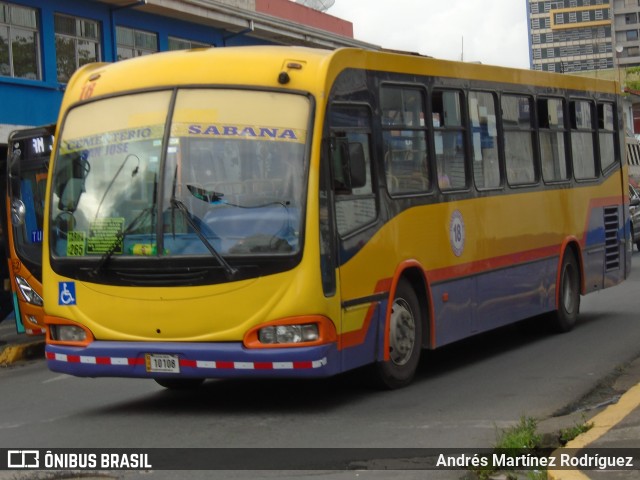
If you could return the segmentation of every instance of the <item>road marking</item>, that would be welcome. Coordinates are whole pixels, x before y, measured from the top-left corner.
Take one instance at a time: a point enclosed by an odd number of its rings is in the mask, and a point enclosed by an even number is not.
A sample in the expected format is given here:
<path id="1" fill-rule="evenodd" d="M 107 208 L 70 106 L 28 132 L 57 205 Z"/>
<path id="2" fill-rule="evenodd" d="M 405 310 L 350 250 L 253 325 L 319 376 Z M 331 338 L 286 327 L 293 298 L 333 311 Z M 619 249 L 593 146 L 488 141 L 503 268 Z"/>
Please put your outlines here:
<path id="1" fill-rule="evenodd" d="M 71 378 L 69 375 L 65 374 L 61 374 L 43 381 L 40 383 L 45 384 Z"/>

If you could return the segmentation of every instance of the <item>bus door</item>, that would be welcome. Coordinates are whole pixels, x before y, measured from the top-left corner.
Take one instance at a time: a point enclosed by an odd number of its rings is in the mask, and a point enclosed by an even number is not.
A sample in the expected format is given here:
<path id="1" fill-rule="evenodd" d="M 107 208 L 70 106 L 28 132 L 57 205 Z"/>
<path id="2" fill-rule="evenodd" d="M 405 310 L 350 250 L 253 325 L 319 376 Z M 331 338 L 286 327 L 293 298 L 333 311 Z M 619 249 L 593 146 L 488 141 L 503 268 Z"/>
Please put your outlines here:
<path id="1" fill-rule="evenodd" d="M 11 281 L 14 300 L 15 316 L 18 329 L 34 335 L 44 333 L 42 290 L 42 250 L 44 206 L 49 158 L 52 150 L 55 125 L 15 131 L 11 133 L 8 140 L 7 171 L 7 202 L 9 226 L 7 236 Z"/>
<path id="2" fill-rule="evenodd" d="M 342 349 L 355 347 L 367 350 L 360 355 L 344 355 L 344 368 L 354 368 L 358 362 L 369 361 L 378 357 L 375 352 L 379 318 L 380 302 L 375 297 L 375 280 L 362 262 L 364 257 L 356 255 L 365 247 L 377 228 L 378 206 L 373 185 L 371 153 L 371 111 L 367 105 L 334 105 L 331 110 L 331 131 L 330 146 L 333 210 L 336 219 L 333 225 L 337 234 L 337 258 L 341 304 Z M 367 262 L 376 262 L 375 257 Z"/>

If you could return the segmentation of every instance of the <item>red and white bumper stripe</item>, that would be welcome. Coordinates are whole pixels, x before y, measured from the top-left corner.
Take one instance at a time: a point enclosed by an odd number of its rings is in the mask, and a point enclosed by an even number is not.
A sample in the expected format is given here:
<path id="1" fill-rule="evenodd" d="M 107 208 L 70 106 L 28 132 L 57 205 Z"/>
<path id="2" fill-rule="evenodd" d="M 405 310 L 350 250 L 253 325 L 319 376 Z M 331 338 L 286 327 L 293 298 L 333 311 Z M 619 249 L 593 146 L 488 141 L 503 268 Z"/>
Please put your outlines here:
<path id="1" fill-rule="evenodd" d="M 292 370 L 313 369 L 322 367 L 327 365 L 327 357 L 313 361 L 285 362 L 243 362 L 221 361 L 211 361 L 180 359 L 179 363 L 181 367 L 185 367 L 201 369 L 270 370 Z M 46 352 L 46 359 L 62 362 L 101 365 L 126 366 L 145 365 L 145 358 L 103 357 L 74 355 Z"/>

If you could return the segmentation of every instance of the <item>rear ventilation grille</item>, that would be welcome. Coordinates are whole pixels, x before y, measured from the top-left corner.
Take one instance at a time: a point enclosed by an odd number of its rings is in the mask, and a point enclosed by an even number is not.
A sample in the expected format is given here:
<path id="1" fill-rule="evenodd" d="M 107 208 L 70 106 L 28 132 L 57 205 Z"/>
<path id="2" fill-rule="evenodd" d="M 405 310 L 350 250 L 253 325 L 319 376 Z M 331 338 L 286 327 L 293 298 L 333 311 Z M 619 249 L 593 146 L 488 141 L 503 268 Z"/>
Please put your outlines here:
<path id="1" fill-rule="evenodd" d="M 618 269 L 620 268 L 620 253 L 618 233 L 619 231 L 619 211 L 618 207 L 604 207 L 604 214 L 605 246 L 605 267 L 606 271 Z"/>

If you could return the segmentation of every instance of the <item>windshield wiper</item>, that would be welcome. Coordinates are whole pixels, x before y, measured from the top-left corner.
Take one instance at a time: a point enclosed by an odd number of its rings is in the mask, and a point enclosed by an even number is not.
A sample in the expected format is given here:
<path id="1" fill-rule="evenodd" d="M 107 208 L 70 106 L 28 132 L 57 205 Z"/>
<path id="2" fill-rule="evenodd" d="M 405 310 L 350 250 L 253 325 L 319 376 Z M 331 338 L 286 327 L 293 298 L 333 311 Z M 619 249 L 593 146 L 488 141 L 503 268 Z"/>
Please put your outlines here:
<path id="1" fill-rule="evenodd" d="M 125 236 L 132 232 L 147 216 L 155 210 L 154 206 L 143 209 L 137 216 L 136 216 L 125 230 L 116 234 L 115 241 L 110 246 L 108 250 L 103 254 L 98 263 L 92 271 L 93 276 L 99 274 L 112 257 L 120 245 L 124 246 L 124 240 Z"/>
<path id="2" fill-rule="evenodd" d="M 259 204 L 257 205 L 244 205 L 235 203 L 231 203 L 223 199 L 224 193 L 211 190 L 207 190 L 187 183 L 187 187 L 190 192 L 195 198 L 211 205 L 215 205 L 219 204 L 234 207 L 246 209 L 252 209 L 261 208 L 274 205 L 279 205 L 288 210 L 290 203 L 288 200 L 281 201 L 277 200 Z"/>
<path id="3" fill-rule="evenodd" d="M 193 219 L 187 207 L 179 199 L 172 198 L 170 201 L 171 205 L 180 211 L 189 225 L 194 231 L 203 244 L 224 269 L 228 279 L 230 280 L 234 278 L 238 271 L 238 270 L 229 264 L 216 250 L 203 233 L 200 228 Z"/>

